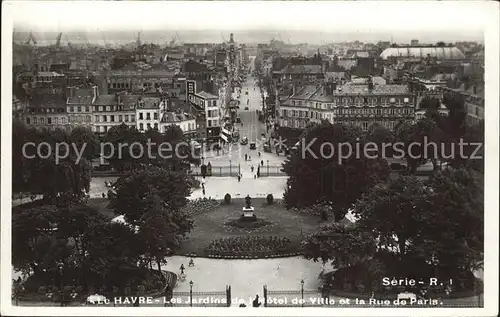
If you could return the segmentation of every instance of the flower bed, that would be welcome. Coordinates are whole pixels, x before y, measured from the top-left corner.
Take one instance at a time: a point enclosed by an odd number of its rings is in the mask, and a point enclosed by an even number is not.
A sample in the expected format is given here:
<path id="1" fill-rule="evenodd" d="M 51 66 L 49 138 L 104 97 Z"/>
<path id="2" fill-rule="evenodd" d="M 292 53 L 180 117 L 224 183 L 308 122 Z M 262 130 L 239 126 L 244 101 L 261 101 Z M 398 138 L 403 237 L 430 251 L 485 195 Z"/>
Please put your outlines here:
<path id="1" fill-rule="evenodd" d="M 197 214 L 208 212 L 211 212 L 215 210 L 219 207 L 220 207 L 220 203 L 218 200 L 212 199 L 202 198 L 198 198 L 200 199 L 193 200 L 188 202 L 186 206 L 184 207 L 187 212 L 192 215 Z"/>
<path id="2" fill-rule="evenodd" d="M 206 255 L 210 257 L 221 257 L 225 258 L 232 257 L 240 258 L 243 256 L 250 258 L 276 256 L 288 254 L 292 255 L 298 253 L 298 246 L 291 243 L 291 240 L 285 237 L 269 236 L 243 236 L 239 237 L 231 237 L 214 240 L 210 244 L 205 250 Z"/>
<path id="3" fill-rule="evenodd" d="M 255 232 L 263 232 L 270 229 L 275 225 L 271 222 L 260 218 L 258 218 L 254 221 L 244 221 L 243 216 L 237 219 L 230 219 L 224 223 L 225 229 L 229 232 L 248 232 L 246 233 Z"/>

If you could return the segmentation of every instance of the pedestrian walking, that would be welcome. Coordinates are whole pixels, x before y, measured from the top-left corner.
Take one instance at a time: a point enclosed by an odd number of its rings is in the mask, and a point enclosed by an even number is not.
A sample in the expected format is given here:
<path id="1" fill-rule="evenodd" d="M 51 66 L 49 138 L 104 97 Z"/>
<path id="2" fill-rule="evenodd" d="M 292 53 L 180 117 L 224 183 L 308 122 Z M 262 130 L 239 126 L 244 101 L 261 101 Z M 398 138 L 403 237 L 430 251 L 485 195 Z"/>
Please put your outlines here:
<path id="1" fill-rule="evenodd" d="M 246 162 L 248 158 L 248 154 L 245 154 L 245 160 Z"/>
<path id="2" fill-rule="evenodd" d="M 254 170 L 254 166 L 252 164 L 251 169 L 252 174 Z"/>
<path id="3" fill-rule="evenodd" d="M 181 264 L 180 268 L 181 274 L 185 274 L 184 273 L 185 268 L 183 264 Z"/>
<path id="4" fill-rule="evenodd" d="M 242 181 L 241 180 L 241 174 L 238 174 L 238 182 Z"/>
<path id="5" fill-rule="evenodd" d="M 203 196 L 205 196 L 206 192 L 205 193 L 205 189 L 203 186 L 202 191 Z"/>
<path id="6" fill-rule="evenodd" d="M 264 161 L 262 159 L 261 161 L 261 166 L 263 166 L 264 165 Z"/>
<path id="7" fill-rule="evenodd" d="M 261 152 L 259 150 L 258 155 L 259 158 L 261 156 Z"/>
<path id="8" fill-rule="evenodd" d="M 191 258 L 188 265 L 189 267 L 193 267 L 194 266 L 194 262 L 193 258 Z"/>
<path id="9" fill-rule="evenodd" d="M 257 177 L 257 176 L 258 175 L 254 174 L 254 179 L 258 178 Z"/>
<path id="10" fill-rule="evenodd" d="M 253 301 L 252 306 L 254 307 L 258 307 L 262 304 L 259 301 L 259 296 L 258 293 Z"/>

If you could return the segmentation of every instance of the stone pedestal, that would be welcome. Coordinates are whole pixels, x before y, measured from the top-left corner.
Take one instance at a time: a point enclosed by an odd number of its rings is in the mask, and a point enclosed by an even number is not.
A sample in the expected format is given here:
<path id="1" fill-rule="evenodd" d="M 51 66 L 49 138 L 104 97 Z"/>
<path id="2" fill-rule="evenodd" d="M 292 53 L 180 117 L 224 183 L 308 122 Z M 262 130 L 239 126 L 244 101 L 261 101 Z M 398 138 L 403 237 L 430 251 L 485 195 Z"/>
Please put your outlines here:
<path id="1" fill-rule="evenodd" d="M 253 218 L 254 216 L 254 207 L 243 207 L 243 217 L 246 218 Z"/>

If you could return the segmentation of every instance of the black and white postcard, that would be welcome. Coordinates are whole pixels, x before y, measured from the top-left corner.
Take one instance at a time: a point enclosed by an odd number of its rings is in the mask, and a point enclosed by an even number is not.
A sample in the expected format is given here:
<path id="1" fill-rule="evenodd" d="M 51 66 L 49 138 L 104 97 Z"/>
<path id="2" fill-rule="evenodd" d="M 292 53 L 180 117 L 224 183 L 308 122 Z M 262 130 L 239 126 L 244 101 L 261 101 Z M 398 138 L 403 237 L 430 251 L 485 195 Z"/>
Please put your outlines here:
<path id="1" fill-rule="evenodd" d="M 2 5 L 1 314 L 8 316 L 348 316 L 353 315 L 416 316 L 495 316 L 498 312 L 498 212 L 499 2 L 469 1 L 3 1 Z"/>

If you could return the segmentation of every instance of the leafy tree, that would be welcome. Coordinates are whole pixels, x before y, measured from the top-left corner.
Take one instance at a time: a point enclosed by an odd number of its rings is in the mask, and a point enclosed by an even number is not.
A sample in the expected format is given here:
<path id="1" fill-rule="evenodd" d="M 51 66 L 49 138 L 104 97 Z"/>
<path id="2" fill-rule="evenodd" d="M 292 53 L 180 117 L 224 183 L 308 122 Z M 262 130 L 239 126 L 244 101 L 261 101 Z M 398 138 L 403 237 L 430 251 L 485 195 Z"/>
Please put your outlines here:
<path id="1" fill-rule="evenodd" d="M 58 161 L 56 157 L 56 143 L 62 143 L 71 144 L 70 135 L 65 131 L 57 129 L 53 131 L 45 130 L 26 129 L 19 123 L 15 123 L 13 134 L 13 181 L 16 191 L 26 192 L 43 195 L 43 199 L 53 203 L 58 200 L 63 199 L 68 199 L 78 201 L 85 197 L 90 188 L 91 168 L 89 163 L 84 157 L 78 161 L 76 153 L 70 149 L 68 153 L 62 152 L 59 156 L 68 154 L 66 158 L 60 157 Z M 48 147 L 44 146 L 40 148 L 40 153 L 44 158 L 36 156 L 32 158 L 27 158 L 36 154 L 36 147 L 43 142 L 48 143 Z M 22 149 L 27 142 L 33 142 L 34 146 L 26 147 L 26 155 L 23 154 Z"/>
<path id="2" fill-rule="evenodd" d="M 140 167 L 144 163 L 147 156 L 144 152 L 141 154 L 139 146 L 135 146 L 131 148 L 131 145 L 137 142 L 144 148 L 144 144 L 146 143 L 144 135 L 138 131 L 134 127 L 130 127 L 124 124 L 117 126 L 115 126 L 108 130 L 104 138 L 105 142 L 109 142 L 111 146 L 103 145 L 104 154 L 108 157 L 111 156 L 108 160 L 111 166 L 115 169 L 122 172 Z M 115 150 L 110 153 L 111 148 Z"/>
<path id="3" fill-rule="evenodd" d="M 338 223 L 333 223 L 322 227 L 317 233 L 308 237 L 303 242 L 304 258 L 316 261 L 320 260 L 324 263 L 331 262 L 333 267 L 338 268 L 353 266 L 361 264 L 373 258 L 376 250 L 376 243 L 374 238 L 370 234 L 363 231 L 354 225 L 348 226 Z"/>
<path id="4" fill-rule="evenodd" d="M 172 210 L 165 204 L 159 196 L 154 195 L 150 195 L 145 198 L 145 213 L 142 219 L 142 222 L 139 228 L 138 237 L 142 241 L 144 254 L 147 259 L 156 261 L 159 273 L 161 270 L 161 264 L 165 262 L 165 257 L 172 255 L 179 247 L 184 235 L 191 230 L 193 226 L 193 222 L 184 211 L 184 209 Z"/>
<path id="5" fill-rule="evenodd" d="M 299 150 L 290 157 L 283 165 L 284 171 L 290 176 L 287 182 L 288 186 L 284 196 L 287 207 L 302 206 L 310 206 L 321 200 L 331 203 L 337 221 L 341 219 L 356 200 L 374 184 L 388 177 L 388 166 L 386 160 L 369 158 L 361 155 L 358 159 L 355 154 L 356 144 L 362 142 L 362 134 L 360 130 L 351 126 L 339 125 L 334 125 L 325 122 L 308 127 L 302 136 Z M 350 144 L 353 154 L 349 156 L 346 147 L 342 145 L 345 157 L 340 157 L 339 150 L 342 144 Z M 324 146 L 323 144 L 331 144 L 332 146 Z M 330 152 L 333 146 L 333 154 Z"/>
<path id="6" fill-rule="evenodd" d="M 379 184 L 375 186 L 356 203 L 354 212 L 359 219 L 358 223 L 361 229 L 368 232 L 373 232 L 377 240 L 377 248 L 387 250 L 398 255 L 400 259 L 404 260 L 404 257 L 414 249 L 414 240 L 419 236 L 422 229 L 420 226 L 422 214 L 426 212 L 433 207 L 429 204 L 429 188 L 426 186 L 414 176 L 401 176 L 394 180 L 390 180 L 387 184 Z"/>
<path id="7" fill-rule="evenodd" d="M 429 183 L 432 193 L 430 197 L 431 208 L 422 214 L 422 222 L 426 225 L 421 244 L 427 259 L 434 258 L 440 266 L 450 273 L 457 273 L 471 270 L 481 266 L 483 257 L 484 247 L 484 181 L 483 176 L 473 170 L 461 169 L 447 169 L 433 176 Z"/>
<path id="8" fill-rule="evenodd" d="M 90 161 L 99 154 L 100 149 L 99 146 L 99 142 L 97 137 L 90 129 L 83 127 L 75 127 L 71 132 L 69 137 L 72 143 L 80 150 L 85 146 L 85 149 L 83 155 L 86 159 Z"/>
<path id="9" fill-rule="evenodd" d="M 404 146 L 401 150 L 404 158 L 406 159 L 408 167 L 411 173 L 415 173 L 418 166 L 430 159 L 435 170 L 437 170 L 437 160 L 441 158 L 442 148 L 442 144 L 446 144 L 444 135 L 442 130 L 437 126 L 436 122 L 429 118 L 424 118 L 413 124 L 407 121 L 400 122 L 395 129 L 395 133 L 396 139 L 404 143 Z M 398 158 L 402 154 L 398 150 L 399 153 Z"/>
<path id="10" fill-rule="evenodd" d="M 57 226 L 57 208 L 53 205 L 46 205 L 42 206 L 37 206 L 30 208 L 17 208 L 13 210 L 12 219 L 12 262 L 15 268 L 29 273 L 36 265 L 36 263 L 42 263 L 44 257 L 50 249 L 52 243 L 51 238 L 53 231 Z"/>
<path id="11" fill-rule="evenodd" d="M 392 157 L 392 151 L 390 147 L 386 147 L 385 153 L 383 151 L 383 144 L 390 144 L 394 141 L 394 137 L 391 131 L 386 128 L 378 123 L 373 123 L 368 129 L 366 136 L 366 142 L 372 142 L 376 144 L 378 149 L 379 155 L 383 156 L 385 154 L 385 158 L 388 157 Z"/>
<path id="12" fill-rule="evenodd" d="M 89 231 L 84 235 L 83 244 L 87 246 L 87 252 L 83 262 L 81 264 L 84 273 L 82 277 L 84 279 L 86 274 L 100 277 L 104 286 L 110 279 L 115 283 L 124 277 L 119 274 L 123 274 L 124 270 L 136 268 L 141 250 L 141 246 L 140 242 L 132 227 L 121 223 L 103 223 Z"/>
<path id="13" fill-rule="evenodd" d="M 316 233 L 306 238 L 302 243 L 305 258 L 325 263 L 330 262 L 332 266 L 336 269 L 358 268 L 365 276 L 369 284 L 369 289 L 379 281 L 381 277 L 386 270 L 383 264 L 377 255 L 376 241 L 370 232 L 364 231 L 355 225 L 345 225 L 338 223 L 334 223 L 323 227 Z M 348 276 L 343 275 L 345 279 Z"/>
<path id="14" fill-rule="evenodd" d="M 128 222 L 134 225 L 140 225 L 142 217 L 146 214 L 145 206 L 145 199 L 150 195 L 156 195 L 175 212 L 187 203 L 187 198 L 190 194 L 194 181 L 193 177 L 184 172 L 164 169 L 154 166 L 148 166 L 144 168 L 136 170 L 125 176 L 119 178 L 116 183 L 116 194 L 111 201 L 111 206 L 115 211 L 116 214 L 123 214 Z"/>

